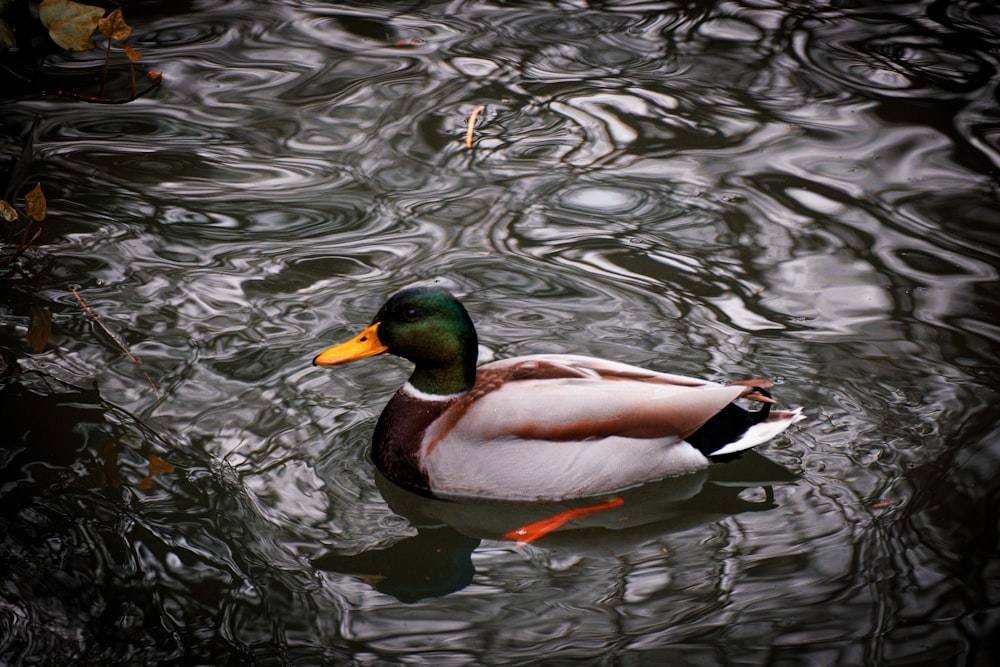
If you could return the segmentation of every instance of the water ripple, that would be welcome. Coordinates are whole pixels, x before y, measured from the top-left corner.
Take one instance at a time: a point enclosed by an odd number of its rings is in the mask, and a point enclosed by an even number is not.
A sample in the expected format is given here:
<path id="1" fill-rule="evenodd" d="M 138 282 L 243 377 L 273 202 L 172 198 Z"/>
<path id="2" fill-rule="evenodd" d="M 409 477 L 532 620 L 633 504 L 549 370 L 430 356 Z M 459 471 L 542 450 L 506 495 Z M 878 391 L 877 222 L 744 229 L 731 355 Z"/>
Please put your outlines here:
<path id="1" fill-rule="evenodd" d="M 0 379 L 5 428 L 21 443 L 0 458 L 4 516 L 0 643 L 49 661 L 264 663 L 439 662 L 523 664 L 539 656 L 614 662 L 731 662 L 875 663 L 913 660 L 913 631 L 938 661 L 975 662 L 992 629 L 986 598 L 968 592 L 995 590 L 995 513 L 998 272 L 996 69 L 998 12 L 985 2 L 899 3 L 892 8 L 784 6 L 758 2 L 523 6 L 490 2 L 337 4 L 307 0 L 295 3 L 200 3 L 179 16 L 143 2 L 132 17 L 143 66 L 164 72 L 164 85 L 148 98 L 115 107 L 81 105 L 53 97 L 5 99 L 0 160 L 19 176 L 14 203 L 38 179 L 50 202 L 41 237 L 3 276 L 0 348 L 21 367 Z M 386 357 L 326 371 L 309 365 L 315 351 L 356 334 L 393 290 L 415 283 L 436 283 L 459 293 L 476 322 L 483 358 L 542 352 L 586 353 L 717 380 L 773 376 L 781 405 L 804 405 L 809 421 L 761 448 L 787 481 L 739 488 L 719 479 L 667 480 L 700 488 L 670 518 L 631 509 L 625 525 L 584 527 L 523 548 L 436 517 L 410 517 L 377 480 L 367 453 L 374 420 L 409 365 Z M 412 601 L 388 574 L 314 568 L 311 559 L 327 552 L 361 566 L 420 537 L 428 529 L 437 551 L 404 559 Z M 443 551 L 463 579 L 435 598 L 418 568 Z M 136 367 L 80 308 L 71 286 L 138 357 L 161 389 L 158 402 Z M 47 59 L 53 77 L 96 76 L 103 56 L 95 52 Z M 47 348 L 35 354 L 24 343 L 34 306 L 54 315 Z M 60 384 L 95 387 L 35 409 L 18 400 Z M 42 471 L 57 481 L 33 494 L 20 491 Z M 470 150 L 463 145 L 470 113 L 482 104 Z M 151 453 L 176 467 L 150 476 Z M 30 160 L 20 163 L 21 137 L 31 137 Z M 663 504 L 671 484 L 646 491 Z M 113 469 L 119 485 L 92 486 Z"/>
<path id="2" fill-rule="evenodd" d="M 808 35 L 814 33 L 822 34 L 821 40 L 797 40 L 798 54 L 802 61 L 864 95 L 918 97 L 931 87 L 938 99 L 947 95 L 962 95 L 979 88 L 995 73 L 995 67 L 974 50 L 954 49 L 955 35 L 946 29 L 932 30 L 912 24 L 898 14 L 888 15 L 872 12 L 866 15 L 838 16 L 798 26 Z"/>

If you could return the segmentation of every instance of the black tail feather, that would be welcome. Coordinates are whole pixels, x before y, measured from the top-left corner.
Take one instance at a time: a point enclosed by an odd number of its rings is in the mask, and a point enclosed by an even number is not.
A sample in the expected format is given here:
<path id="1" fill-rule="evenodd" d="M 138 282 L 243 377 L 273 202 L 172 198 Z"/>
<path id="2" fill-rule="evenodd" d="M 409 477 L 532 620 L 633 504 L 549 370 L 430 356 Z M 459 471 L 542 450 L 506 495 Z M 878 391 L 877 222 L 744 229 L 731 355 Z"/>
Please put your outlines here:
<path id="1" fill-rule="evenodd" d="M 712 452 L 719 450 L 727 444 L 740 438 L 750 427 L 767 419 L 770 412 L 771 404 L 765 402 L 759 410 L 749 411 L 733 403 L 726 406 L 694 433 L 684 439 L 706 456 L 718 461 L 728 460 L 737 457 L 739 453 L 718 457 L 712 457 Z M 771 395 L 766 388 L 754 387 L 754 391 L 770 399 Z"/>

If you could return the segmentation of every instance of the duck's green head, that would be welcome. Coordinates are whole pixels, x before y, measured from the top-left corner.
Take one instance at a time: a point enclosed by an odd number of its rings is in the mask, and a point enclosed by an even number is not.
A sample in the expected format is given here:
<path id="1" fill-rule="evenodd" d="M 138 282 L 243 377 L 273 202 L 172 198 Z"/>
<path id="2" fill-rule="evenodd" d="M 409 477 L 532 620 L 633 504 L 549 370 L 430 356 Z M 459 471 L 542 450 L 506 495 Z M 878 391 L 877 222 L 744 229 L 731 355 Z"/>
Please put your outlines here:
<path id="1" fill-rule="evenodd" d="M 430 287 L 415 287 L 402 290 L 391 297 L 377 313 L 371 325 L 352 340 L 321 352 L 314 360 L 314 365 L 335 365 L 388 352 L 411 361 L 416 365 L 410 381 L 415 388 L 426 393 L 445 395 L 463 392 L 471 388 L 475 380 L 478 343 L 473 323 L 462 304 L 446 290 Z"/>

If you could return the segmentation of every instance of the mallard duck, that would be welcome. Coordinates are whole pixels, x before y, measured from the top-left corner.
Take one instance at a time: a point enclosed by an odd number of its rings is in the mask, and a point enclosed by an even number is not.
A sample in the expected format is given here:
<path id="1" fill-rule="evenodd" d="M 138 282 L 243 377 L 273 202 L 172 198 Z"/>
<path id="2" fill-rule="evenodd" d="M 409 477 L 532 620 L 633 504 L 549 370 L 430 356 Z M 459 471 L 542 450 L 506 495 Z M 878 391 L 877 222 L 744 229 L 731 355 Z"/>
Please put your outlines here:
<path id="1" fill-rule="evenodd" d="M 598 495 L 699 469 L 768 440 L 802 418 L 801 409 L 774 411 L 767 380 L 751 380 L 722 384 L 579 355 L 540 354 L 500 360 L 477 367 L 478 341 L 474 325 L 463 305 L 447 291 L 432 287 L 413 287 L 394 294 L 380 309 L 370 325 L 353 339 L 320 352 L 312 363 L 326 367 L 387 353 L 403 357 L 416 365 L 407 383 L 389 400 L 374 429 L 372 459 L 388 479 L 419 494 L 444 498 L 485 498 L 519 500 L 558 500 Z M 761 403 L 763 407 L 751 412 L 733 402 L 741 398 Z"/>

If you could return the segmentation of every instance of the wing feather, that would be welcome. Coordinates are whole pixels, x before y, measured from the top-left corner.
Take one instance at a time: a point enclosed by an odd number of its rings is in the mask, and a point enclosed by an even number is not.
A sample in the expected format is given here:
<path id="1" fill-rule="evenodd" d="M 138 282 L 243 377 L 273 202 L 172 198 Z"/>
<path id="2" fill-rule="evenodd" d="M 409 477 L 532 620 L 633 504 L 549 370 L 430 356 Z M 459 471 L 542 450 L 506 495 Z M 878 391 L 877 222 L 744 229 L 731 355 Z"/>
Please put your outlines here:
<path id="1" fill-rule="evenodd" d="M 743 388 L 712 385 L 689 387 L 665 384 L 650 384 L 626 380 L 613 382 L 580 378 L 554 380 L 527 380 L 505 385 L 472 403 L 454 428 L 456 436 L 477 434 L 482 439 L 516 438 L 530 440 L 568 441 L 607 437 L 612 435 L 634 438 L 686 437 L 744 392 Z"/>
<path id="2" fill-rule="evenodd" d="M 442 438 L 453 437 L 471 442 L 512 439 L 561 442 L 618 436 L 628 438 L 683 438 L 692 433 L 729 403 L 753 390 L 743 385 L 724 385 L 695 378 L 657 372 L 625 364 L 577 355 L 533 355 L 494 362 L 480 367 L 475 388 L 428 429 L 424 441 L 424 453 L 428 456 Z"/>

